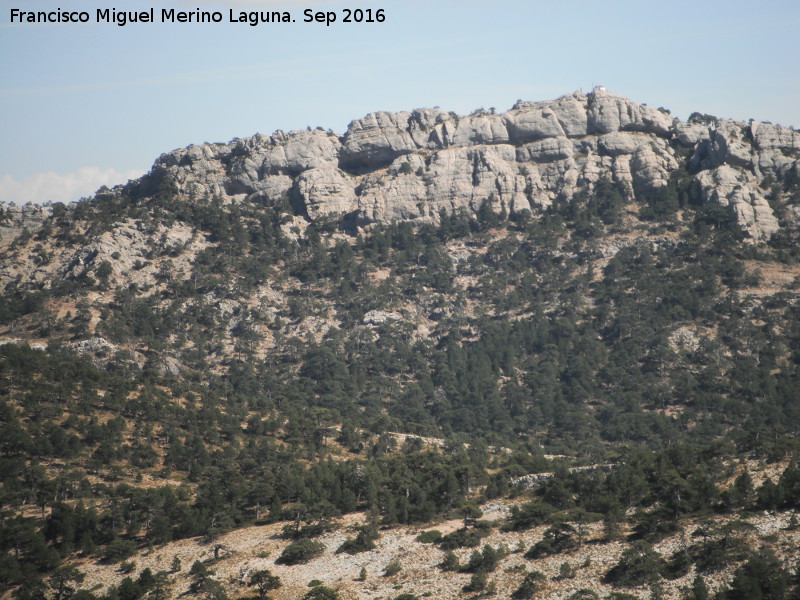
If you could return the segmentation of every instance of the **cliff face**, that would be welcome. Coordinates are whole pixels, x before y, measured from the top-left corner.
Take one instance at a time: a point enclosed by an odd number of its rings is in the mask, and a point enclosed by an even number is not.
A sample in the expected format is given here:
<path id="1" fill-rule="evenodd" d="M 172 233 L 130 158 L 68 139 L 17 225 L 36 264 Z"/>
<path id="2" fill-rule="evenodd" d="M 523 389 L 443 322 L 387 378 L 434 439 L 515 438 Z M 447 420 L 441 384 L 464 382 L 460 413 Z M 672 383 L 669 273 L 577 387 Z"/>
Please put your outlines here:
<path id="1" fill-rule="evenodd" d="M 502 115 L 483 110 L 461 117 L 435 108 L 396 113 L 376 112 L 352 122 L 343 136 L 320 130 L 277 132 L 270 136 L 258 135 L 224 144 L 195 145 L 161 155 L 149 175 L 152 181 L 172 180 L 180 192 L 190 195 L 216 195 L 229 202 L 254 197 L 273 199 L 288 195 L 312 219 L 341 212 L 361 224 L 399 220 L 438 221 L 440 212 L 464 208 L 474 212 L 486 201 L 496 212 L 536 211 L 560 195 L 568 198 L 581 187 L 590 187 L 602 178 L 625 183 L 635 196 L 665 185 L 673 172 L 682 167 L 691 173 L 705 202 L 724 205 L 751 239 L 768 239 L 778 228 L 778 222 L 765 197 L 764 181 L 780 181 L 799 170 L 800 136 L 795 130 L 764 123 L 719 120 L 709 126 L 673 119 L 667 112 L 641 105 L 619 95 L 597 89 L 589 94 L 575 93 L 547 102 L 521 102 Z"/>
<path id="2" fill-rule="evenodd" d="M 39 228 L 44 221 L 51 215 L 52 211 L 50 207 L 31 204 L 27 204 L 23 206 L 12 205 L 8 206 L 4 206 L 0 203 L 0 249 L 8 244 L 25 230 L 29 231 L 33 231 Z"/>

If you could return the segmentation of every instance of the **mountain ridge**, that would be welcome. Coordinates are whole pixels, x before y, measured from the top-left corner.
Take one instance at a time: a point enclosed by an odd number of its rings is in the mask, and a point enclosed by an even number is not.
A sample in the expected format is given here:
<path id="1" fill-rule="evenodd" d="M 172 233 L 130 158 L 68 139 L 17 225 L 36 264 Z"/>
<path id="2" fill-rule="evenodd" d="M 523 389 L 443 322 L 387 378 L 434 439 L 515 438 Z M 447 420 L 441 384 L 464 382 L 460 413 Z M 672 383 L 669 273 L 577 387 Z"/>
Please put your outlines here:
<path id="1" fill-rule="evenodd" d="M 235 138 L 228 143 L 194 144 L 162 154 L 145 176 L 124 186 L 116 186 L 112 192 L 151 195 L 167 185 L 186 197 L 215 196 L 227 202 L 289 198 L 298 212 L 313 220 L 336 214 L 345 215 L 349 223 L 362 225 L 403 220 L 437 223 L 441 212 L 465 209 L 474 214 L 485 201 L 493 211 L 509 214 L 546 209 L 556 197 L 567 197 L 603 178 L 628 186 L 630 196 L 648 193 L 667 184 L 677 171 L 684 170 L 704 202 L 724 206 L 752 240 L 768 239 L 780 226 L 763 188 L 799 175 L 800 135 L 793 129 L 756 121 L 742 122 L 694 113 L 687 122 L 671 117 L 666 109 L 654 109 L 598 87 L 590 93 L 575 92 L 550 101 L 519 101 L 505 113 L 479 109 L 464 117 L 438 109 L 419 109 L 400 113 L 376 112 L 352 121 L 342 136 L 320 128 Z"/>
<path id="2" fill-rule="evenodd" d="M 617 600 L 634 594 L 690 600 L 745 600 L 752 584 L 797 594 L 797 516 L 800 494 L 800 200 L 794 132 L 766 124 L 732 122 L 694 114 L 689 124 L 598 89 L 590 134 L 588 94 L 457 118 L 441 111 L 368 114 L 341 136 L 313 130 L 180 149 L 161 156 L 147 176 L 72 204 L 4 206 L 0 229 L 0 592 L 17 600 L 160 600 L 189 593 L 211 600 L 255 593 L 289 599 L 433 596 L 453 599 L 467 593 Z M 261 574 L 255 583 L 239 566 L 244 559 Z M 313 572 L 330 587 L 305 589 Z"/>
<path id="3" fill-rule="evenodd" d="M 512 213 L 548 207 L 557 196 L 570 196 L 583 186 L 591 186 L 603 177 L 630 187 L 630 194 L 644 194 L 667 184 L 671 176 L 680 166 L 693 174 L 705 202 L 726 206 L 751 238 L 764 239 L 777 230 L 777 220 L 757 183 L 769 178 L 778 182 L 799 168 L 800 136 L 794 130 L 755 121 L 746 123 L 697 115 L 692 123 L 674 119 L 663 109 L 654 109 L 598 88 L 587 94 L 576 92 L 548 102 L 517 102 L 511 110 L 500 114 L 480 109 L 464 117 L 435 108 L 396 113 L 374 112 L 352 122 L 341 137 L 318 129 L 236 139 L 225 145 L 205 144 L 165 153 L 155 162 L 150 177 L 171 177 L 180 192 L 219 195 L 227 201 L 260 195 L 273 196 L 290 195 L 312 219 L 334 213 L 349 214 L 359 224 L 397 220 L 438 221 L 440 209 L 449 212 L 463 208 L 475 213 L 484 200 L 494 211 Z"/>

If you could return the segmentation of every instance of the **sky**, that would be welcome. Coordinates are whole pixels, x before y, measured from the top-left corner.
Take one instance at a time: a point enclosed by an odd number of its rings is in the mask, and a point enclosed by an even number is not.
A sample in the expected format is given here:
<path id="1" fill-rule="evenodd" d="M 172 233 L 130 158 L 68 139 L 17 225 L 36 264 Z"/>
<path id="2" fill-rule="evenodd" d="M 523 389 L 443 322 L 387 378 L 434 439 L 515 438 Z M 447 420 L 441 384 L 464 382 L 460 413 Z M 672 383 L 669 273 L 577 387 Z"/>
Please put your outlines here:
<path id="1" fill-rule="evenodd" d="M 641 103 L 664 107 L 683 120 L 694 111 L 743 120 L 752 118 L 800 128 L 800 2 L 792 0 L 739 1 L 562 0 L 554 3 L 535 0 L 217 0 L 120 0 L 114 4 L 99 0 L 0 0 L 0 202 L 66 202 L 91 195 L 99 186 L 123 183 L 146 172 L 161 153 L 194 143 L 223 142 L 260 133 L 320 126 L 343 134 L 350 121 L 377 110 L 397 111 L 434 106 L 464 114 L 480 107 L 508 110 L 517 99 L 546 100 L 598 84 Z M 154 9 L 157 22 L 161 9 L 222 11 L 222 23 L 163 23 L 11 24 L 11 10 L 86 10 L 94 22 L 96 10 L 114 6 L 118 11 Z M 228 22 L 229 12 L 289 10 L 295 23 L 263 23 L 257 26 Z M 342 23 L 344 9 L 383 10 L 384 22 Z M 336 23 L 304 22 L 304 10 L 335 12 Z"/>

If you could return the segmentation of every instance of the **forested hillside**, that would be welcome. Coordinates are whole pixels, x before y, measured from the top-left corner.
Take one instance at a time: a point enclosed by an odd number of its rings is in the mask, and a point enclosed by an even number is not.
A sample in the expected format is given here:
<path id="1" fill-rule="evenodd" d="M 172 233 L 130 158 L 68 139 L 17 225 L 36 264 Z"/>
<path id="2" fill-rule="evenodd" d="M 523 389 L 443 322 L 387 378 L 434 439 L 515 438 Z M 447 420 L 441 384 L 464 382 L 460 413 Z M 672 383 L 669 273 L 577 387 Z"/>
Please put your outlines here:
<path id="1" fill-rule="evenodd" d="M 163 600 L 185 593 L 206 598 L 374 598 L 367 584 L 379 567 L 310 587 L 291 578 L 299 562 L 311 570 L 339 531 L 347 538 L 333 550 L 357 558 L 402 532 L 459 519 L 464 523 L 443 537 L 434 533 L 411 544 L 435 553 L 440 578 L 461 576 L 467 583 L 447 592 L 409 580 L 380 597 L 598 598 L 799 598 L 797 512 L 800 508 L 800 254 L 797 150 L 787 150 L 774 173 L 741 185 L 737 193 L 757 188 L 776 224 L 755 230 L 732 199 L 726 207 L 702 183 L 707 169 L 744 168 L 733 151 L 718 166 L 701 161 L 714 154 L 657 130 L 673 162 L 664 181 L 627 180 L 612 169 L 521 210 L 492 197 L 413 219 L 380 220 L 324 209 L 291 192 L 218 195 L 192 187 L 167 168 L 79 203 L 32 212 L 6 206 L 2 211 L 0 325 L 0 592 L 17 600 Z M 281 550 L 236 583 L 214 576 L 215 565 L 229 559 L 225 535 L 256 526 L 280 538 Z M 359 177 L 410 176 L 427 165 L 392 170 L 349 138 L 339 166 Z M 173 544 L 190 537 L 208 545 L 205 559 L 181 566 L 166 554 Z M 606 570 L 570 558 L 614 547 L 613 562 Z M 716 141 L 713 118 L 698 114 L 693 125 L 707 127 Z M 382 581 L 403 577 L 400 557 Z M 141 567 L 153 551 L 164 557 L 158 567 Z M 555 577 L 548 575 L 553 560 L 566 565 Z M 483 519 L 488 503 L 505 509 Z M 780 528 L 761 524 L 767 513 Z M 484 186 L 476 166 L 474 188 Z"/>

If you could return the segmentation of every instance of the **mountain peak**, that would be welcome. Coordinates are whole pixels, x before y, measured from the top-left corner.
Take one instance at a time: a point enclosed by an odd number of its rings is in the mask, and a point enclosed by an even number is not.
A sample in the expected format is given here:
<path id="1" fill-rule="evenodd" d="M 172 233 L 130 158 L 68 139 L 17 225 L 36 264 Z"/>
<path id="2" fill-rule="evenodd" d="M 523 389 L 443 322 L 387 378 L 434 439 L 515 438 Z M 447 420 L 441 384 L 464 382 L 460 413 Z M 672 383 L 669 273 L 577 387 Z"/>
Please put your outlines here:
<path id="1" fill-rule="evenodd" d="M 774 125 L 721 120 L 705 115 L 684 122 L 671 116 L 666 109 L 655 109 L 597 86 L 589 93 L 578 91 L 547 101 L 518 101 L 505 113 L 482 109 L 465 116 L 430 107 L 400 112 L 373 112 L 352 121 L 343 135 L 319 129 L 261 134 L 223 144 L 194 145 L 163 154 L 144 180 L 151 183 L 142 190 L 150 194 L 165 179 L 186 197 L 215 196 L 229 202 L 260 198 L 269 203 L 287 197 L 310 220 L 341 213 L 360 225 L 401 220 L 436 223 L 442 211 L 466 210 L 474 213 L 485 201 L 498 213 L 536 212 L 605 178 L 626 187 L 635 197 L 665 186 L 679 169 L 688 172 L 703 194 L 702 202 L 723 205 L 753 240 L 768 239 L 779 226 L 759 184 L 768 180 L 781 181 L 799 168 L 800 138 L 793 130 Z"/>

